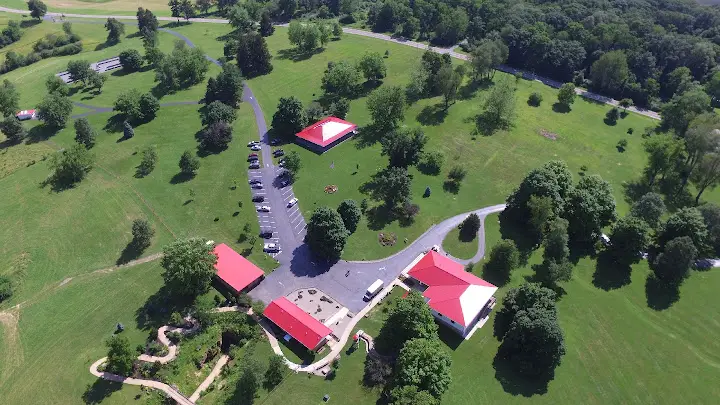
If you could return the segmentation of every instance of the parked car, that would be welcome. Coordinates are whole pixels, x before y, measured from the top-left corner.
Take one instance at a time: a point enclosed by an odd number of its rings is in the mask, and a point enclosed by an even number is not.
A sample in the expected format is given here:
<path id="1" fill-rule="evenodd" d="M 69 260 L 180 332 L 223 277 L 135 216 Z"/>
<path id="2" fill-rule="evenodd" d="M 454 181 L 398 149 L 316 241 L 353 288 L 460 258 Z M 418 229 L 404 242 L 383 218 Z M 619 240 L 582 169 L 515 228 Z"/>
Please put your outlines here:
<path id="1" fill-rule="evenodd" d="M 276 157 L 282 156 L 284 155 L 284 151 L 282 149 L 278 149 L 274 151 L 273 154 Z"/>
<path id="2" fill-rule="evenodd" d="M 287 207 L 289 208 L 293 206 L 298 203 L 298 198 L 293 198 L 287 203 Z"/>
<path id="3" fill-rule="evenodd" d="M 268 253 L 280 252 L 279 251 L 279 247 L 277 244 L 273 243 L 265 243 L 264 246 L 263 250 Z"/>
<path id="4" fill-rule="evenodd" d="M 257 153 L 253 152 L 249 154 L 248 157 L 257 157 L 258 155 Z"/>
<path id="5" fill-rule="evenodd" d="M 261 230 L 258 236 L 264 239 L 268 239 L 271 238 L 273 233 L 272 230 Z"/>
<path id="6" fill-rule="evenodd" d="M 265 197 L 260 195 L 256 195 L 252 197 L 252 201 L 255 202 L 264 202 L 265 198 Z"/>
<path id="7" fill-rule="evenodd" d="M 250 184 L 254 184 L 261 183 L 263 182 L 259 179 L 251 179 L 247 182 Z"/>
<path id="8" fill-rule="evenodd" d="M 249 147 L 256 145 L 260 145 L 260 142 L 258 141 L 251 141 L 246 145 Z"/>
<path id="9" fill-rule="evenodd" d="M 251 150 L 256 151 L 260 151 L 262 149 L 260 145 L 259 144 L 255 144 L 250 147 Z"/>
<path id="10" fill-rule="evenodd" d="M 280 188 L 281 187 L 287 187 L 290 183 L 290 181 L 286 179 L 279 181 Z"/>
<path id="11" fill-rule="evenodd" d="M 260 169 L 260 166 L 258 162 L 256 161 L 249 165 L 249 169 Z"/>
<path id="12" fill-rule="evenodd" d="M 250 162 L 258 162 L 259 160 L 260 159 L 256 156 L 252 156 L 248 157 L 247 161 Z"/>
<path id="13" fill-rule="evenodd" d="M 282 168 L 283 167 L 285 167 L 285 163 L 284 160 L 282 161 L 280 161 L 278 165 L 278 166 Z"/>
<path id="14" fill-rule="evenodd" d="M 270 212 L 270 206 L 262 205 L 264 206 L 259 206 L 257 207 L 257 211 L 262 212 Z"/>
<path id="15" fill-rule="evenodd" d="M 262 183 L 256 183 L 251 185 L 251 188 L 256 189 L 263 189 L 263 187 Z"/>

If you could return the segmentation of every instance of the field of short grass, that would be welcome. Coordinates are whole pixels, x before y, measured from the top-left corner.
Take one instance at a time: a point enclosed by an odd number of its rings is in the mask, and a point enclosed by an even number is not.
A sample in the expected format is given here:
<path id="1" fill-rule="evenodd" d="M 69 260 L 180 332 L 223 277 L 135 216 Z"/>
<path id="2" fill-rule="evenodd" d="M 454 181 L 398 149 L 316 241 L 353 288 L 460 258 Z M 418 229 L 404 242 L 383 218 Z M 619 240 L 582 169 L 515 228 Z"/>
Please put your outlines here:
<path id="1" fill-rule="evenodd" d="M 45 2 L 49 12 L 59 12 L 79 14 L 102 15 L 112 14 L 113 15 L 135 15 L 138 7 L 143 7 L 152 10 L 155 15 L 162 16 L 171 16 L 170 8 L 164 0 L 139 0 L 135 1 L 123 0 L 49 0 Z M 0 5 L 10 8 L 22 10 L 27 10 L 27 5 L 25 1 L 21 0 L 1 0 Z"/>
<path id="2" fill-rule="evenodd" d="M 452 256 L 459 259 L 470 259 L 477 253 L 478 247 L 478 241 L 477 237 L 470 240 L 466 240 L 460 237 L 460 233 L 459 228 L 456 228 L 447 234 L 442 244 L 442 248 Z"/>

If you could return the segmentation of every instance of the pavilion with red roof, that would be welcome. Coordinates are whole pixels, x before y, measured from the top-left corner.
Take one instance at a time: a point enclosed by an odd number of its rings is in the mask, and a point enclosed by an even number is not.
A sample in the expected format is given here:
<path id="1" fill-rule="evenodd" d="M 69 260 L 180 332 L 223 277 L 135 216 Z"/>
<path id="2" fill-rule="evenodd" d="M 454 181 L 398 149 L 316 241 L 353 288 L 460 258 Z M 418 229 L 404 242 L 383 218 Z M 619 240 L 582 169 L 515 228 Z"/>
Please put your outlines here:
<path id="1" fill-rule="evenodd" d="M 297 142 L 309 149 L 318 153 L 323 153 L 340 143 L 354 134 L 357 127 L 356 125 L 341 119 L 330 116 L 307 127 L 295 135 Z"/>
<path id="2" fill-rule="evenodd" d="M 285 297 L 281 297 L 272 301 L 266 308 L 263 313 L 266 318 L 272 322 L 305 347 L 311 350 L 317 350 L 324 345 L 328 336 L 332 333 L 332 330 L 294 304 Z"/>
<path id="3" fill-rule="evenodd" d="M 494 293 L 498 290 L 496 286 L 472 274 L 465 271 L 463 265 L 431 249 L 406 274 L 420 284 L 422 292 L 435 318 L 466 338 L 480 320 L 486 319 L 495 303 Z"/>
<path id="4" fill-rule="evenodd" d="M 264 272 L 244 257 L 225 244 L 217 244 L 212 252 L 218 257 L 215 267 L 217 279 L 235 295 L 248 291 L 258 285 L 264 277 Z"/>

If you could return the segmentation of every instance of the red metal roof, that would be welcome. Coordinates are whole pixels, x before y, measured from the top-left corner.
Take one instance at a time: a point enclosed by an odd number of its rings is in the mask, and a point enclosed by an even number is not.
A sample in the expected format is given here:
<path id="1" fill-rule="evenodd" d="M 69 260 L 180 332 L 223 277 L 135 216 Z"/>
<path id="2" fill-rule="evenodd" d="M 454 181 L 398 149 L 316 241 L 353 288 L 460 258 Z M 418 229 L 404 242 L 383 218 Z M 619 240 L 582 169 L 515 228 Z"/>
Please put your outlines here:
<path id="1" fill-rule="evenodd" d="M 241 291 L 253 282 L 264 275 L 264 272 L 244 257 L 225 244 L 220 244 L 215 247 L 213 252 L 218 258 L 215 267 L 218 277 L 225 282 L 237 292 Z"/>
<path id="2" fill-rule="evenodd" d="M 356 125 L 338 118 L 330 116 L 307 127 L 295 135 L 300 138 L 320 146 L 325 147 L 338 139 L 355 130 L 357 127 Z"/>
<path id="3" fill-rule="evenodd" d="M 300 308 L 285 297 L 281 297 L 272 301 L 266 308 L 263 315 L 274 323 L 307 348 L 312 350 L 315 349 L 322 340 L 332 333 L 332 330 L 305 312 Z"/>
<path id="4" fill-rule="evenodd" d="M 422 294 L 429 299 L 428 304 L 431 308 L 463 326 L 468 326 L 468 322 L 473 319 L 477 313 L 497 289 L 494 285 L 464 270 L 463 265 L 434 251 L 430 250 L 407 274 L 429 287 Z M 472 291 L 468 291 L 472 285 Z"/>

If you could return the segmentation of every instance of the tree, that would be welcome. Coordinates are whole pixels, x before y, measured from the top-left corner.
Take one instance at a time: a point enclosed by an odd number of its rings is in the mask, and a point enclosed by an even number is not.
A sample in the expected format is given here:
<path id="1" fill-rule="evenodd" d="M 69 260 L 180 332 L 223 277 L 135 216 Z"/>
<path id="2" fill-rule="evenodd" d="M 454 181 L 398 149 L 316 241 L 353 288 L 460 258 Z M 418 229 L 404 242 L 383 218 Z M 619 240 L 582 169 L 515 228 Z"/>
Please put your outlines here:
<path id="1" fill-rule="evenodd" d="M 167 3 L 170 8 L 171 12 L 171 16 L 179 19 L 181 15 L 181 5 L 180 0 L 171 0 Z"/>
<path id="2" fill-rule="evenodd" d="M 379 52 L 366 52 L 361 58 L 358 64 L 358 68 L 366 79 L 368 82 L 376 83 L 386 77 L 387 71 L 384 60 Z"/>
<path id="3" fill-rule="evenodd" d="M 348 98 L 354 95 L 361 78 L 358 70 L 353 64 L 344 61 L 330 65 L 326 71 L 322 79 L 322 83 L 321 87 L 326 94 L 332 95 L 338 97 L 343 97 Z"/>
<path id="4" fill-rule="evenodd" d="M 265 374 L 264 380 L 266 385 L 270 387 L 274 387 L 280 384 L 284 378 L 286 373 L 286 368 L 287 368 L 284 357 L 280 355 L 271 355 L 269 359 L 268 368 Z"/>
<path id="5" fill-rule="evenodd" d="M 569 231 L 573 241 L 591 242 L 597 240 L 601 233 L 602 228 L 611 224 L 616 218 L 615 203 L 610 184 L 598 175 L 584 176 L 569 194 L 565 217 L 569 222 Z"/>
<path id="6" fill-rule="evenodd" d="M 684 66 L 682 66 L 675 69 L 667 75 L 666 79 L 663 84 L 665 85 L 666 93 L 669 97 L 685 92 L 689 88 L 693 81 L 693 78 L 690 69 Z"/>
<path id="7" fill-rule="evenodd" d="M 372 387 L 386 384 L 392 375 L 393 371 L 392 367 L 389 362 L 382 359 L 370 356 L 366 356 L 364 367 L 363 383 L 367 386 Z"/>
<path id="8" fill-rule="evenodd" d="M 556 218 L 548 223 L 548 228 L 543 241 L 543 262 L 539 265 L 533 266 L 536 273 L 536 278 L 546 286 L 551 287 L 555 287 L 559 281 L 569 281 L 572 275 L 572 264 L 568 261 L 569 254 L 568 241 L 569 239 L 567 230 L 569 222 L 561 218 Z"/>
<path id="9" fill-rule="evenodd" d="M 624 98 L 619 101 L 618 105 L 622 108 L 626 110 L 633 106 L 634 103 L 632 99 L 628 98 Z"/>
<path id="10" fill-rule="evenodd" d="M 574 103 L 576 96 L 574 83 L 564 83 L 560 88 L 558 92 L 558 103 L 568 108 Z"/>
<path id="11" fill-rule="evenodd" d="M 463 68 L 459 68 L 464 65 L 460 65 L 454 70 L 451 65 L 444 65 L 439 71 L 437 75 L 437 85 L 443 97 L 445 110 L 448 110 L 450 104 L 455 102 L 457 98 L 458 92 L 463 80 Z"/>
<path id="12" fill-rule="evenodd" d="M 710 97 L 706 94 L 700 86 L 691 86 L 691 88 L 681 94 L 677 94 L 669 101 L 661 107 L 662 127 L 674 130 L 680 136 L 684 135 L 691 121 L 697 116 L 709 110 L 711 105 Z"/>
<path id="13" fill-rule="evenodd" d="M 14 116 L 19 109 L 19 99 L 20 95 L 13 83 L 6 79 L 5 79 L 0 87 L 0 113 L 2 113 L 4 117 Z"/>
<path id="14" fill-rule="evenodd" d="M 590 71 L 590 75 L 593 86 L 597 89 L 608 93 L 612 95 L 618 94 L 624 85 L 629 80 L 630 73 L 625 53 L 621 50 L 616 50 L 605 53 L 593 63 Z"/>
<path id="15" fill-rule="evenodd" d="M 419 292 L 411 291 L 405 299 L 398 300 L 395 306 L 390 309 L 387 318 L 378 335 L 376 342 L 385 353 L 390 354 L 394 354 L 398 353 L 406 342 L 412 339 L 421 338 L 430 340 L 437 339 L 437 335 L 438 327 L 434 320 L 433 316 L 423 297 Z"/>
<path id="16" fill-rule="evenodd" d="M 50 182 L 57 189 L 69 188 L 82 181 L 91 170 L 94 164 L 94 156 L 82 145 L 77 144 L 51 155 L 49 162 L 49 166 L 51 170 Z"/>
<path id="17" fill-rule="evenodd" d="M 483 123 L 488 126 L 488 132 L 492 132 L 498 128 L 507 128 L 511 126 L 515 118 L 515 87 L 508 78 L 504 78 L 493 87 L 484 105 L 485 111 L 483 117 Z"/>
<path id="18" fill-rule="evenodd" d="M 650 229 L 646 222 L 639 218 L 629 215 L 619 220 L 613 227 L 610 234 L 611 250 L 616 260 L 626 263 L 635 263 L 639 261 L 642 253 L 646 252 L 650 242 L 650 237 L 649 235 Z"/>
<path id="19" fill-rule="evenodd" d="M 59 77 L 53 74 L 48 77 L 46 81 L 46 87 L 49 94 L 56 94 L 62 96 L 68 96 L 69 92 L 69 88 L 67 84 Z"/>
<path id="20" fill-rule="evenodd" d="M 209 10 L 214 4 L 214 0 L 196 0 L 196 6 L 202 13 L 203 14 L 207 14 Z"/>
<path id="21" fill-rule="evenodd" d="M 554 291 L 537 283 L 525 283 L 520 286 L 510 289 L 502 300 L 502 306 L 496 314 L 493 334 L 500 340 L 508 331 L 513 320 L 519 311 L 534 308 L 550 310 L 555 310 L 557 294 Z"/>
<path id="22" fill-rule="evenodd" d="M 343 250 L 349 234 L 339 214 L 335 211 L 327 207 L 319 207 L 314 210 L 308 223 L 305 241 L 308 245 L 311 251 L 318 259 L 329 261 L 336 261 L 340 259 Z"/>
<path id="23" fill-rule="evenodd" d="M 417 338 L 407 341 L 401 350 L 397 360 L 396 369 L 396 381 L 399 386 L 415 386 L 419 389 L 427 391 L 436 398 L 440 398 L 449 386 L 452 380 L 450 373 L 452 360 L 449 354 L 438 339 Z"/>
<path id="24" fill-rule="evenodd" d="M 445 159 L 445 157 L 442 152 L 436 151 L 430 151 L 428 152 L 424 152 L 422 156 L 422 160 L 420 164 L 419 169 L 425 174 L 435 175 L 439 174 L 443 166 Z"/>
<path id="25" fill-rule="evenodd" d="M 460 237 L 464 240 L 470 240 L 475 239 L 479 230 L 481 226 L 481 222 L 479 216 L 474 213 L 469 214 L 458 227 L 460 231 Z"/>
<path id="26" fill-rule="evenodd" d="M 473 76 L 473 80 L 491 80 L 494 76 L 495 70 L 499 65 L 504 64 L 507 60 L 509 52 L 507 45 L 500 39 L 494 40 L 485 39 L 478 44 L 472 51 L 470 57 L 470 64 L 472 68 Z"/>
<path id="27" fill-rule="evenodd" d="M 125 139 L 129 139 L 133 137 L 134 135 L 134 130 L 130 123 L 126 120 L 123 123 L 123 138 Z"/>
<path id="28" fill-rule="evenodd" d="M 57 129 L 64 128 L 68 119 L 72 112 L 73 107 L 72 102 L 68 97 L 61 96 L 57 94 L 48 94 L 37 107 L 38 111 L 38 118 L 44 121 L 45 125 Z"/>
<path id="29" fill-rule="evenodd" d="M 322 23 L 318 25 L 319 33 L 319 39 L 320 43 L 323 48 L 326 46 L 329 41 L 332 34 L 332 27 L 326 24 Z"/>
<path id="30" fill-rule="evenodd" d="M 158 158 L 157 152 L 153 145 L 143 150 L 142 154 L 142 158 L 140 163 L 137 168 L 137 173 L 138 177 L 144 177 L 150 174 L 154 169 L 156 165 Z"/>
<path id="31" fill-rule="evenodd" d="M 11 279 L 5 276 L 0 276 L 0 303 L 8 299 L 12 296 L 14 292 L 13 285 Z"/>
<path id="32" fill-rule="evenodd" d="M 710 78 L 705 85 L 705 90 L 712 99 L 715 104 L 720 103 L 720 71 L 716 71 Z"/>
<path id="33" fill-rule="evenodd" d="M 554 215 L 552 198 L 547 197 L 543 197 L 532 195 L 526 204 L 530 214 L 530 217 L 528 223 L 536 235 L 541 235 L 544 231 L 547 223 Z"/>
<path id="34" fill-rule="evenodd" d="M 161 60 L 156 63 L 155 72 L 155 79 L 160 86 L 170 91 L 175 91 L 195 85 L 204 81 L 210 63 L 205 57 L 204 53 L 198 48 L 190 48 L 182 41 L 177 41 L 173 50 L 169 55 L 165 55 Z"/>
<path id="35" fill-rule="evenodd" d="M 246 9 L 243 5 L 236 4 L 227 12 L 229 21 L 232 27 L 236 29 L 239 33 L 243 34 L 253 31 L 255 22 L 251 19 Z"/>
<path id="36" fill-rule="evenodd" d="M 670 216 L 657 232 L 657 244 L 661 251 L 670 240 L 682 237 L 688 237 L 696 248 L 701 252 L 705 252 L 708 235 L 708 231 L 703 216 L 697 208 L 682 208 Z"/>
<path id="37" fill-rule="evenodd" d="M 487 262 L 484 264 L 483 271 L 485 278 L 496 280 L 502 285 L 509 281 L 511 272 L 519 265 L 519 252 L 515 243 L 509 239 L 503 239 L 494 245 L 489 255 Z"/>
<path id="38" fill-rule="evenodd" d="M 325 111 L 321 104 L 317 102 L 311 102 L 307 107 L 305 111 L 309 122 L 316 122 L 321 120 L 325 115 Z"/>
<path id="39" fill-rule="evenodd" d="M 656 134 L 645 141 L 643 146 L 648 156 L 648 162 L 644 170 L 644 175 L 649 186 L 653 186 L 658 176 L 664 179 L 668 173 L 673 172 L 676 166 L 676 163 L 683 153 L 684 149 L 682 141 L 674 136 L 667 134 Z"/>
<path id="40" fill-rule="evenodd" d="M 99 73 L 95 70 L 91 70 L 87 80 L 89 86 L 97 91 L 98 94 L 102 92 L 102 88 L 107 80 L 107 76 Z"/>
<path id="41" fill-rule="evenodd" d="M 131 244 L 140 252 L 141 252 L 148 248 L 155 233 L 154 229 L 147 220 L 143 219 L 135 219 L 132 224 L 132 232 L 133 238 Z"/>
<path id="42" fill-rule="evenodd" d="M 154 38 L 158 29 L 159 25 L 158 21 L 155 15 L 148 9 L 144 9 L 140 7 L 136 14 L 138 22 L 138 29 L 141 34 L 144 38 L 149 39 Z"/>
<path id="43" fill-rule="evenodd" d="M 334 36 L 334 37 L 339 39 L 342 37 L 343 33 L 343 29 L 339 22 L 335 21 L 333 24 L 332 28 L 332 32 Z"/>
<path id="44" fill-rule="evenodd" d="M 409 174 L 406 168 L 390 166 L 378 174 L 375 180 L 375 186 L 371 192 L 374 199 L 379 200 L 384 202 L 387 208 L 392 209 L 409 199 L 411 192 L 412 175 Z"/>
<path id="45" fill-rule="evenodd" d="M 634 203 L 629 214 L 641 219 L 648 224 L 651 228 L 656 229 L 660 222 L 660 219 L 667 209 L 660 195 L 653 192 L 649 192 L 641 197 L 639 200 Z"/>
<path id="46" fill-rule="evenodd" d="M 220 121 L 209 125 L 203 129 L 200 136 L 201 140 L 200 146 L 203 150 L 217 152 L 227 149 L 228 145 L 232 140 L 232 134 L 233 128 L 228 123 Z"/>
<path id="47" fill-rule="evenodd" d="M 191 18 L 192 18 L 196 15 L 195 8 L 193 4 L 190 0 L 182 0 L 180 5 L 180 9 L 182 17 L 187 21 Z"/>
<path id="48" fill-rule="evenodd" d="M 237 46 L 237 60 L 238 66 L 245 77 L 250 78 L 270 73 L 273 69 L 271 62 L 272 59 L 265 40 L 259 33 L 251 32 L 238 37 Z"/>
<path id="49" fill-rule="evenodd" d="M 720 206 L 710 203 L 698 207 L 704 219 L 708 232 L 708 244 L 716 255 L 720 252 Z"/>
<path id="50" fill-rule="evenodd" d="M 181 156 L 179 163 L 179 167 L 182 174 L 191 177 L 195 175 L 200 166 L 200 162 L 198 158 L 193 154 L 189 151 L 185 151 Z"/>
<path id="51" fill-rule="evenodd" d="M 139 91 L 133 88 L 119 94 L 113 105 L 113 110 L 122 113 L 128 121 L 137 122 L 141 122 L 144 115 L 140 107 L 140 99 L 141 95 Z"/>
<path id="52" fill-rule="evenodd" d="M 131 376 L 133 369 L 133 365 L 135 358 L 135 354 L 131 347 L 128 339 L 124 336 L 114 335 L 106 341 L 106 345 L 108 348 L 108 352 L 105 371 L 122 376 Z"/>
<path id="53" fill-rule="evenodd" d="M 11 116 L 7 116 L 0 124 L 0 130 L 7 138 L 10 143 L 16 144 L 21 142 L 27 136 L 27 132 L 19 120 Z"/>
<path id="54" fill-rule="evenodd" d="M 308 125 L 305 111 L 299 99 L 292 97 L 281 97 L 278 104 L 277 110 L 273 116 L 272 123 L 273 129 L 281 136 L 287 138 L 293 137 L 304 128 Z"/>
<path id="55" fill-rule="evenodd" d="M 40 21 L 47 12 L 47 6 L 40 0 L 29 0 L 27 3 L 29 12 L 32 17 Z"/>
<path id="56" fill-rule="evenodd" d="M 699 204 L 701 195 L 708 189 L 714 189 L 720 182 L 720 153 L 715 152 L 706 154 L 702 157 L 696 169 L 691 173 L 690 181 L 694 184 L 697 191 L 695 199 L 695 205 Z"/>
<path id="57" fill-rule="evenodd" d="M 121 22 L 114 18 L 108 18 L 105 24 L 105 27 L 108 32 L 108 34 L 106 42 L 111 45 L 119 43 L 123 34 L 124 36 L 125 30 L 125 26 Z"/>
<path id="58" fill-rule="evenodd" d="M 573 187 L 572 176 L 565 162 L 561 161 L 550 161 L 541 167 L 531 170 L 523 180 L 517 189 L 506 198 L 507 209 L 503 212 L 503 217 L 511 219 L 521 225 L 531 224 L 535 230 L 542 231 L 541 227 L 550 216 L 559 216 L 563 214 L 565 209 L 565 201 Z M 545 197 L 550 200 L 552 209 L 551 214 L 545 213 L 539 219 L 533 224 L 529 220 L 536 217 L 530 213 L 529 201 L 533 197 Z"/>
<path id="59" fill-rule="evenodd" d="M 404 115 L 406 107 L 405 96 L 403 90 L 398 86 L 382 86 L 371 93 L 368 98 L 367 103 L 367 107 L 375 124 L 383 128 L 393 128 L 397 126 L 399 122 L 404 121 Z"/>
<path id="60" fill-rule="evenodd" d="M 330 115 L 341 119 L 345 119 L 349 111 L 350 104 L 347 98 L 339 98 L 331 103 L 328 111 Z"/>
<path id="61" fill-rule="evenodd" d="M 270 15 L 267 10 L 262 13 L 260 21 L 259 33 L 264 37 L 271 36 L 275 30 L 271 20 Z"/>
<path id="62" fill-rule="evenodd" d="M 400 386 L 393 388 L 390 394 L 390 405 L 438 405 L 439 401 L 428 392 L 423 390 L 419 390 L 417 386 L 411 385 L 406 386 Z"/>
<path id="63" fill-rule="evenodd" d="M 285 157 L 285 164 L 284 166 L 286 170 L 290 175 L 290 176 L 293 181 L 297 179 L 298 173 L 302 166 L 302 163 L 300 159 L 300 155 L 295 151 L 290 151 Z"/>
<path id="64" fill-rule="evenodd" d="M 358 224 L 361 219 L 362 214 L 360 209 L 358 205 L 355 201 L 350 199 L 347 199 L 342 201 L 338 207 L 337 211 L 341 218 L 346 228 L 351 234 L 355 232 Z"/>
<path id="65" fill-rule="evenodd" d="M 435 29 L 435 41 L 443 45 L 454 45 L 464 38 L 469 22 L 469 18 L 464 8 L 460 7 L 453 9 L 450 11 L 441 12 L 438 23 Z"/>
<path id="66" fill-rule="evenodd" d="M 75 134 L 76 132 L 75 140 L 78 144 L 82 144 L 89 149 L 94 146 L 95 140 L 97 135 L 95 130 L 91 126 L 87 118 L 82 117 L 76 120 L 74 124 Z"/>
<path id="67" fill-rule="evenodd" d="M 127 49 L 129 50 L 122 51 L 119 55 L 119 60 L 122 67 L 124 71 L 130 72 L 134 72 L 138 71 L 142 68 L 143 62 L 143 58 L 137 50 L 133 49 Z"/>
<path id="68" fill-rule="evenodd" d="M 217 261 L 217 257 L 213 252 L 214 244 L 207 244 L 205 239 L 199 238 L 179 239 L 164 247 L 161 264 L 164 269 L 163 276 L 166 285 L 173 293 L 183 296 L 195 297 L 208 291 L 215 270 L 214 266 Z"/>
<path id="69" fill-rule="evenodd" d="M 698 251 L 691 238 L 683 236 L 669 240 L 666 244 L 662 252 L 658 255 L 653 263 L 652 268 L 656 277 L 665 283 L 679 285 L 688 276 L 691 267 L 697 256 Z"/>
<path id="70" fill-rule="evenodd" d="M 240 376 L 237 382 L 237 386 L 234 397 L 231 403 L 252 404 L 257 393 L 261 385 L 262 377 L 261 367 L 257 360 L 247 356 L 242 359 L 242 366 L 240 372 Z"/>
<path id="71" fill-rule="evenodd" d="M 212 124 L 220 122 L 231 123 L 236 119 L 236 110 L 221 101 L 212 101 L 203 109 L 201 109 L 201 120 L 203 125 L 208 126 Z"/>
<path id="72" fill-rule="evenodd" d="M 314 23 L 302 23 L 297 21 L 293 21 L 289 24 L 288 33 L 289 42 L 297 47 L 298 51 L 302 53 L 309 53 L 317 49 L 322 34 L 319 26 Z"/>
<path id="73" fill-rule="evenodd" d="M 405 127 L 396 129 L 384 136 L 381 140 L 382 150 L 382 155 L 389 156 L 389 166 L 407 168 L 407 167 L 418 163 L 422 155 L 423 149 L 428 140 L 421 128 L 415 128 L 411 129 Z"/>
<path id="74" fill-rule="evenodd" d="M 82 81 L 85 85 L 87 80 L 90 76 L 92 70 L 90 66 L 90 62 L 86 60 L 73 60 L 69 62 L 68 61 L 67 70 L 70 76 L 71 81 L 75 82 Z"/>

